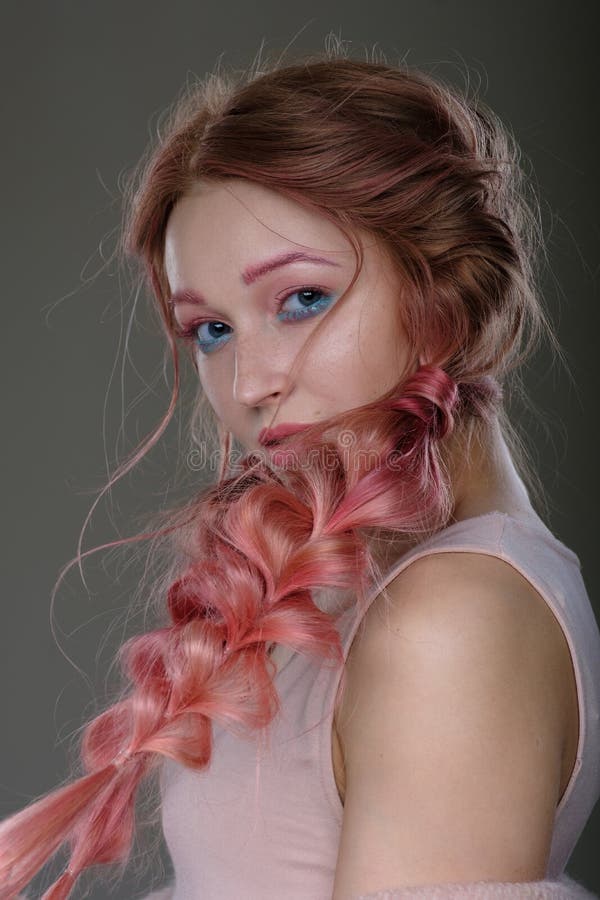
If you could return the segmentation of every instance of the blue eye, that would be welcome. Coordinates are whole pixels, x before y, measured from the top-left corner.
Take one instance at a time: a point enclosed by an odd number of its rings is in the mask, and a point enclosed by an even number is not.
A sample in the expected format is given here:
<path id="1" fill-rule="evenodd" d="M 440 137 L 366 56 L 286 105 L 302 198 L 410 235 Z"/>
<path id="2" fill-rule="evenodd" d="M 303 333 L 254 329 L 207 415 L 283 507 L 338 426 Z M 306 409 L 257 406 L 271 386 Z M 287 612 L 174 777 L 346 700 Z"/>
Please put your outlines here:
<path id="1" fill-rule="evenodd" d="M 298 306 L 290 311 L 277 313 L 277 318 L 282 321 L 296 321 L 316 315 L 323 311 L 333 301 L 333 295 L 329 295 L 318 288 L 312 287 L 305 287 L 292 292 L 282 299 L 278 309 L 281 310 L 286 302 L 295 297 L 301 298 Z M 193 323 L 178 333 L 183 340 L 192 342 L 205 354 L 210 353 L 227 340 L 230 330 L 230 326 L 216 320 L 212 320 L 199 323 Z M 200 329 L 205 329 L 203 333 Z"/>
<path id="2" fill-rule="evenodd" d="M 302 319 L 319 313 L 331 303 L 333 296 L 326 294 L 318 288 L 308 287 L 293 292 L 284 298 L 284 302 L 293 297 L 301 297 L 301 306 L 295 310 L 285 314 L 279 313 L 278 318 L 285 320 L 291 320 Z M 311 301 L 310 295 L 320 295 L 320 299 Z M 306 302 L 309 305 L 302 305 Z M 280 309 L 283 305 L 282 302 Z"/>
<path id="3" fill-rule="evenodd" d="M 224 323 L 216 321 L 210 321 L 201 323 L 196 326 L 192 326 L 191 333 L 192 338 L 198 346 L 204 353 L 209 352 L 217 346 L 221 344 L 228 335 L 222 331 L 230 327 Z M 216 339 L 213 341 L 199 338 L 200 329 L 206 327 L 209 336 Z"/>

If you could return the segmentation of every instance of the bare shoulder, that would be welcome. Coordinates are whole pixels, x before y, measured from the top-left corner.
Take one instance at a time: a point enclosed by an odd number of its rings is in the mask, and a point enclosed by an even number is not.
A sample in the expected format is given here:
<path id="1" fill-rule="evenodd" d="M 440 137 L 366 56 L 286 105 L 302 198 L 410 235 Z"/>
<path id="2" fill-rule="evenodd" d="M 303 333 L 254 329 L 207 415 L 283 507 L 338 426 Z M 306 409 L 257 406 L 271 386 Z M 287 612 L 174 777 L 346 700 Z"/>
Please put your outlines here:
<path id="1" fill-rule="evenodd" d="M 565 672 L 572 674 L 568 647 L 560 626 L 546 603 L 526 578 L 502 559 L 482 553 L 439 552 L 414 561 L 374 600 L 352 645 L 346 664 L 346 689 L 336 722 L 343 750 L 346 780 L 344 814 L 334 898 L 375 885 L 487 880 L 533 880 L 544 875 L 561 783 L 566 717 L 572 697 L 565 687 Z"/>
<path id="2" fill-rule="evenodd" d="M 356 674 L 362 681 L 372 663 L 379 669 L 382 664 L 381 654 L 386 648 L 418 655 L 428 667 L 442 663 L 449 653 L 458 654 L 457 659 L 487 659 L 489 664 L 509 661 L 538 667 L 554 677 L 557 687 L 572 671 L 570 652 L 562 628 L 545 600 L 525 577 L 507 561 L 484 552 L 435 552 L 416 560 L 391 581 L 371 605 L 349 652 L 347 662 L 348 684 Z M 556 707 L 557 694 L 553 693 L 553 707 Z M 437 652 L 442 650 L 445 656 L 440 659 Z"/>

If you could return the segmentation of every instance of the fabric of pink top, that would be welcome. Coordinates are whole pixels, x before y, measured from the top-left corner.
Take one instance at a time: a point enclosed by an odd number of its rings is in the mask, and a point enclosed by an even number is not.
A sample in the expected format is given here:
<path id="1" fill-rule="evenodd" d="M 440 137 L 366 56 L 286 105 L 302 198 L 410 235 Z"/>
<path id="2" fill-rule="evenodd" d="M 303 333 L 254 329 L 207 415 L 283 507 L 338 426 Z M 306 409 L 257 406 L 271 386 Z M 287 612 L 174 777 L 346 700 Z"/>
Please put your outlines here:
<path id="1" fill-rule="evenodd" d="M 176 879 L 164 896 L 177 900 L 331 900 L 343 813 L 334 778 L 331 754 L 332 719 L 340 674 L 332 666 L 291 650 L 274 678 L 283 705 L 270 730 L 270 742 L 263 738 L 241 739 L 215 724 L 213 754 L 209 768 L 197 773 L 167 759 L 161 770 L 162 824 Z M 370 603 L 387 583 L 413 561 L 428 554 L 444 552 L 478 552 L 501 558 L 518 570 L 544 598 L 561 626 L 569 646 L 577 685 L 580 726 L 577 759 L 568 785 L 558 805 L 546 878 L 559 878 L 600 794 L 600 634 L 582 577 L 578 557 L 552 534 L 538 516 L 515 516 L 495 512 L 454 523 L 405 553 L 370 594 Z M 346 656 L 359 624 L 351 606 L 343 610 L 336 621 Z"/>

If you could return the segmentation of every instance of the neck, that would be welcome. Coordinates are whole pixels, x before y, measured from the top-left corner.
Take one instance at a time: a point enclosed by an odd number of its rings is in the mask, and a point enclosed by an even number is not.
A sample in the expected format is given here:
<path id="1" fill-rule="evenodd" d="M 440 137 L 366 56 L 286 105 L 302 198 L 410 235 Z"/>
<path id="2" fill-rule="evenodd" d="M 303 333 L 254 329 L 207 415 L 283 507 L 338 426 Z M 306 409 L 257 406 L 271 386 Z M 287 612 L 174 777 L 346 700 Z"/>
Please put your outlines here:
<path id="1" fill-rule="evenodd" d="M 454 505 L 450 521 L 459 521 L 494 511 L 505 512 L 511 514 L 534 514 L 527 490 L 517 471 L 497 419 L 490 426 L 482 425 L 475 433 L 467 449 L 459 439 L 450 446 L 448 468 L 453 489 Z"/>
<path id="2" fill-rule="evenodd" d="M 528 493 L 517 471 L 497 420 L 490 424 L 478 423 L 467 446 L 461 436 L 453 436 L 449 441 L 445 457 L 448 473 L 452 487 L 453 506 L 448 525 L 495 511 L 516 515 L 535 515 Z M 385 570 L 417 542 L 414 538 L 399 537 L 392 532 L 386 532 L 371 542 L 371 551 L 377 565 Z"/>

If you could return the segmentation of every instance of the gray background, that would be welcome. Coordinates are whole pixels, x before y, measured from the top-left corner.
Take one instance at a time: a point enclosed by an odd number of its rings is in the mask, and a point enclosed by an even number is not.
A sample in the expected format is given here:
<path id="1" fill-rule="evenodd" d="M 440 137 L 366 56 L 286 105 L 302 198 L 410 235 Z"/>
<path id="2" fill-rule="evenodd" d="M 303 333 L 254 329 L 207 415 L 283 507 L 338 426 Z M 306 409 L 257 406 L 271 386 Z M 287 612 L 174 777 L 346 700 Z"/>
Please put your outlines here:
<path id="1" fill-rule="evenodd" d="M 328 31 L 338 33 L 358 56 L 376 46 L 393 62 L 403 57 L 461 83 L 466 66 L 487 102 L 511 125 L 534 169 L 541 195 L 552 271 L 546 278 L 545 298 L 571 369 L 572 379 L 542 351 L 526 370 L 529 393 L 548 423 L 543 429 L 532 416 L 527 422 L 535 458 L 548 493 L 552 531 L 579 555 L 592 602 L 598 610 L 598 573 L 596 540 L 598 265 L 597 183 L 598 137 L 597 25 L 594 2 L 511 2 L 421 0 L 408 2 L 259 2 L 257 8 L 233 2 L 54 2 L 2 3 L 3 302 L 4 508 L 3 568 L 1 817 L 51 789 L 68 774 L 66 742 L 93 708 L 93 697 L 102 692 L 108 666 L 126 631 L 114 626 L 136 581 L 136 569 L 92 555 L 85 568 L 88 590 L 72 570 L 58 593 L 51 630 L 50 593 L 61 566 L 75 555 L 77 538 L 96 491 L 105 483 L 107 457 L 112 467 L 161 417 L 169 394 L 160 375 L 162 344 L 156 329 L 142 310 L 130 341 L 131 359 L 124 365 L 124 395 L 121 391 L 122 330 L 131 299 L 109 259 L 119 221 L 119 183 L 141 154 L 158 113 L 175 97 L 190 71 L 203 76 L 221 56 L 225 65 L 248 66 L 264 38 L 266 50 L 282 50 L 292 40 L 295 51 L 321 51 Z M 172 477 L 177 447 L 173 428 L 160 448 L 99 507 L 83 544 L 87 548 L 137 532 L 137 514 L 159 508 Z M 596 891 L 600 890 L 600 874 L 594 862 L 599 835 L 600 811 L 597 807 L 572 857 L 567 871 Z M 149 889 L 152 873 L 126 880 L 116 893 L 98 884 L 89 896 L 131 898 Z"/>

